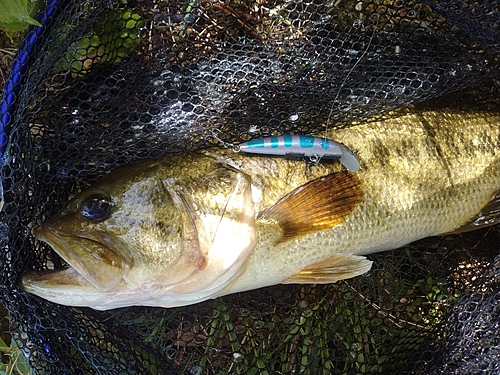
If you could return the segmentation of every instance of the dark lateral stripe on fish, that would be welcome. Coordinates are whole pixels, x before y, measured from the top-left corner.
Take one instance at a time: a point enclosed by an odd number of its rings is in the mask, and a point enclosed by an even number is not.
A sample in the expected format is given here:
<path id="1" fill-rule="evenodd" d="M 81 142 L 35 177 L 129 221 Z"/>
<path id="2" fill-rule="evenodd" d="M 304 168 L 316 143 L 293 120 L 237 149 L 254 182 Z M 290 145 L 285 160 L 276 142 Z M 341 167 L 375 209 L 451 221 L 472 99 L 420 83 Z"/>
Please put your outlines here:
<path id="1" fill-rule="evenodd" d="M 276 220 L 283 232 L 282 237 L 278 242 L 284 242 L 294 238 L 330 228 L 342 223 L 360 202 L 363 196 L 358 177 L 354 174 L 347 172 L 336 172 L 309 182 L 299 187 L 282 198 L 274 205 L 260 214 L 258 218 Z"/>

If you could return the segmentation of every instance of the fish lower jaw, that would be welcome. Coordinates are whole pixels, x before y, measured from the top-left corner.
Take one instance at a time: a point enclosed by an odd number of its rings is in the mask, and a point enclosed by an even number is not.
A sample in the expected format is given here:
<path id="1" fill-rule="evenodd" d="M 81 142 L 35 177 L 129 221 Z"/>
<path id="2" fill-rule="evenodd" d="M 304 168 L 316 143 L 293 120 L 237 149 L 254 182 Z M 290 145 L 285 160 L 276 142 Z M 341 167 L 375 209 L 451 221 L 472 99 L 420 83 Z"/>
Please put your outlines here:
<path id="1" fill-rule="evenodd" d="M 68 268 L 49 270 L 35 271 L 31 271 L 25 274 L 22 278 L 22 284 L 25 289 L 30 292 L 31 289 L 35 289 L 39 286 L 48 287 L 65 287 L 63 286 L 73 287 L 77 284 L 85 285 L 90 283 L 79 273 L 72 266 L 66 267 Z"/>
<path id="2" fill-rule="evenodd" d="M 78 301 L 81 301 L 81 294 L 74 291 L 85 290 L 97 290 L 85 278 L 72 267 L 62 269 L 38 271 L 32 271 L 25 274 L 22 278 L 21 284 L 26 292 L 33 294 L 55 303 L 73 306 L 79 306 Z"/>
<path id="3" fill-rule="evenodd" d="M 124 282 L 121 282 L 112 289 L 107 291 L 98 289 L 86 280 L 76 269 L 70 267 L 65 269 L 40 271 L 32 271 L 25 274 L 22 279 L 22 285 L 26 292 L 36 295 L 51 302 L 63 305 L 77 307 L 89 307 L 99 310 L 107 310 L 134 305 L 151 305 L 150 301 L 154 300 L 152 287 L 136 287 L 132 288 Z"/>

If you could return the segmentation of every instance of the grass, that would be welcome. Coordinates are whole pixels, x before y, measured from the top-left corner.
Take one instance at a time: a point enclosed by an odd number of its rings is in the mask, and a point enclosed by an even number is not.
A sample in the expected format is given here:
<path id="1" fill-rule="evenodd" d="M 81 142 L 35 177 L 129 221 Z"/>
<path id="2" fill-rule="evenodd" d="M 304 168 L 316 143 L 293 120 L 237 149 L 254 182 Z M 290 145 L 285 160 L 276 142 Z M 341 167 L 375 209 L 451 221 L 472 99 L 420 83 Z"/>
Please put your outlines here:
<path id="1" fill-rule="evenodd" d="M 10 319 L 7 311 L 4 306 L 0 306 L 0 325 L 1 329 L 0 338 L 0 353 L 1 357 L 0 370 L 0 375 L 30 375 L 34 374 L 27 360 L 17 346 L 16 342 L 12 338 L 9 332 L 9 327 Z"/>
<path id="2" fill-rule="evenodd" d="M 266 317 L 257 317 L 254 312 L 231 311 L 231 307 L 222 300 L 217 301 L 208 328 L 207 346 L 198 366 L 206 370 L 222 358 L 214 358 L 214 353 L 231 355 L 228 361 L 227 373 L 245 374 L 297 373 L 304 374 L 359 373 L 381 373 L 397 370 L 422 342 L 428 333 L 434 334 L 435 328 L 439 326 L 446 310 L 454 302 L 454 297 L 437 299 L 437 295 L 441 296 L 439 283 L 431 278 L 419 280 L 416 284 L 403 286 L 399 283 L 372 288 L 369 296 L 359 291 L 366 288 L 367 277 L 340 283 L 337 287 L 301 286 L 299 293 L 303 297 L 285 313 L 276 311 Z M 393 302 L 403 300 L 409 312 L 407 316 L 391 311 L 398 309 L 388 305 L 388 295 Z M 393 362 L 399 352 L 408 354 L 400 356 L 401 362 Z"/>

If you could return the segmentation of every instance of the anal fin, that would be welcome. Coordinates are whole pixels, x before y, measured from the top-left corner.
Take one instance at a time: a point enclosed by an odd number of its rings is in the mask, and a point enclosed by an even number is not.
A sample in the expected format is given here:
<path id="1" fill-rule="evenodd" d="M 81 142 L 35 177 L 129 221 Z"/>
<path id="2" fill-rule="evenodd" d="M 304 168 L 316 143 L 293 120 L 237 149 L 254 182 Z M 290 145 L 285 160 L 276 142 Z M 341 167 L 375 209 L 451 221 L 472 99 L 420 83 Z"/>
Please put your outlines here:
<path id="1" fill-rule="evenodd" d="M 286 284 L 324 284 L 337 282 L 337 281 L 362 275 L 370 270 L 372 265 L 372 261 L 370 261 L 363 256 L 351 255 L 339 255 L 324 260 L 320 262 L 311 265 L 281 283 Z"/>
<path id="2" fill-rule="evenodd" d="M 279 242 L 283 242 L 301 236 L 333 227 L 343 222 L 354 209 L 362 199 L 362 192 L 359 180 L 356 174 L 345 172 L 336 172 L 309 182 L 297 188 L 282 198 L 270 208 L 260 213 L 259 218 L 275 220 L 284 232 Z"/>

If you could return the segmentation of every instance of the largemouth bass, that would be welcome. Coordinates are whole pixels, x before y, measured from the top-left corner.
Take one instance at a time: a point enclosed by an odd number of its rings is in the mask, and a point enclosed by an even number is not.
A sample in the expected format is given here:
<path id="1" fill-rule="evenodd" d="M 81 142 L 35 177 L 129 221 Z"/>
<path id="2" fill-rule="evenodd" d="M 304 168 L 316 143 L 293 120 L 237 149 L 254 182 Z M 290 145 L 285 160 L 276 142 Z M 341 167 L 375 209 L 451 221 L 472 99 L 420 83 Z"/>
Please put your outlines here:
<path id="1" fill-rule="evenodd" d="M 343 170 L 339 162 L 323 162 L 313 165 L 302 160 L 259 156 L 247 156 L 224 150 L 184 154 L 148 161 L 116 170 L 100 180 L 90 189 L 75 196 L 62 211 L 52 217 L 34 231 L 37 238 L 49 244 L 69 265 L 68 269 L 27 273 L 22 280 L 25 290 L 57 303 L 74 306 L 88 306 L 102 310 L 134 305 L 173 307 L 196 303 L 223 295 L 283 283 L 329 283 L 363 274 L 370 269 L 372 262 L 365 258 L 367 254 L 398 248 L 418 239 L 457 231 L 498 208 L 500 185 L 500 113 L 446 111 L 406 111 L 385 120 L 361 124 L 330 132 L 328 136 L 357 151 L 360 168 L 357 172 Z M 483 223 L 492 224 L 499 221 L 496 217 Z"/>

